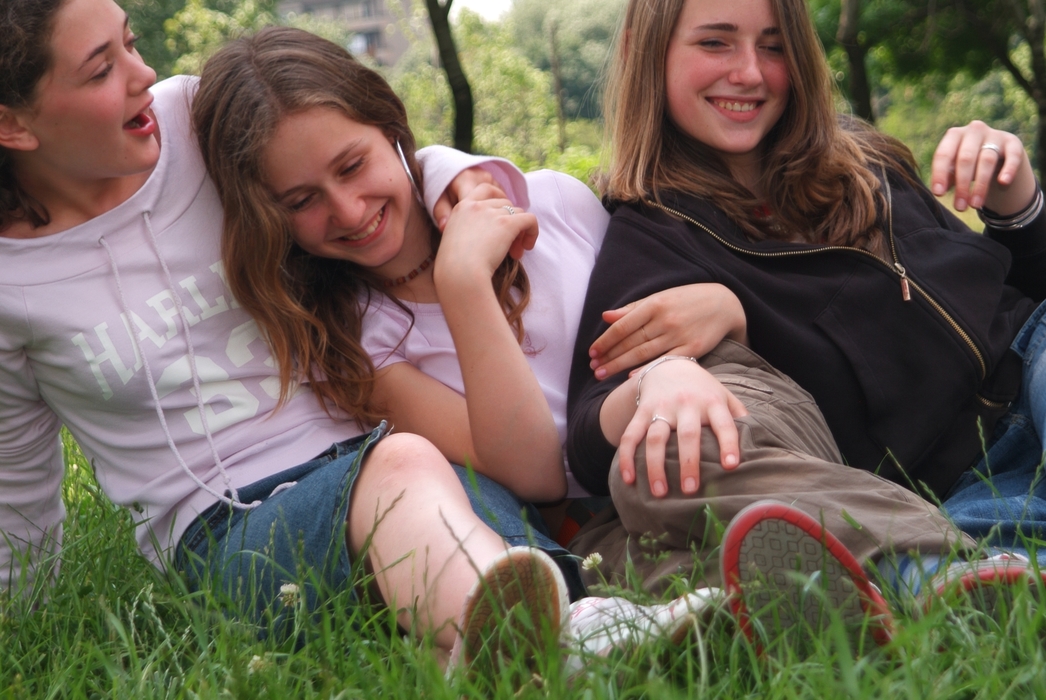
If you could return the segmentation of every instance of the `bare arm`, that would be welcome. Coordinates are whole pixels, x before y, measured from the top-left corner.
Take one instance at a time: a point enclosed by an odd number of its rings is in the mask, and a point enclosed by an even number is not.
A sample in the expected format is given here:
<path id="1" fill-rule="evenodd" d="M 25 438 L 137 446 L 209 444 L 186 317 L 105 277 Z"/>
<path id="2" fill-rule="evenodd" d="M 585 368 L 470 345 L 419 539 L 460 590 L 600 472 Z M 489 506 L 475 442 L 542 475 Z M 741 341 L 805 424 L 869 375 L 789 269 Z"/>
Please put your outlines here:
<path id="1" fill-rule="evenodd" d="M 477 462 L 483 466 L 483 472 L 529 500 L 556 500 L 565 494 L 566 484 L 561 445 L 550 408 L 495 295 L 490 276 L 515 243 L 533 237 L 538 223 L 533 215 L 514 209 L 511 214 L 509 201 L 492 197 L 481 187 L 457 204 L 446 226 L 434 269 L 435 288 L 456 348 L 467 397 L 468 424 Z"/>
<path id="2" fill-rule="evenodd" d="M 524 499 L 539 502 L 556 500 L 561 497 L 554 479 L 548 482 L 539 482 L 530 469 L 501 473 L 488 467 L 479 457 L 473 444 L 468 409 L 465 398 L 452 389 L 406 362 L 399 362 L 376 372 L 373 400 L 375 404 L 384 408 L 386 416 L 397 432 L 408 432 L 426 437 L 452 463 L 467 466 L 497 481 Z"/>

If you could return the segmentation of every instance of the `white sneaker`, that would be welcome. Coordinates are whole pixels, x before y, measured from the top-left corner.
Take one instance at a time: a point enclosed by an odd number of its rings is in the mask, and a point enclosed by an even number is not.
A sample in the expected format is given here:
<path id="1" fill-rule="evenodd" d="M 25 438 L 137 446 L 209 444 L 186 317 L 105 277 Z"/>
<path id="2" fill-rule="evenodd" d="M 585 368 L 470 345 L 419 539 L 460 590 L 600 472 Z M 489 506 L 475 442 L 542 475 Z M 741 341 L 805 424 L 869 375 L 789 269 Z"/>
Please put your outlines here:
<path id="1" fill-rule="evenodd" d="M 495 666 L 522 654 L 532 657 L 560 638 L 567 618 L 569 601 L 565 582 L 559 568 L 549 556 L 540 550 L 529 547 L 512 547 L 499 555 L 486 566 L 467 596 L 458 625 L 459 634 L 451 653 L 448 674 L 461 665 L 469 669 L 482 654 Z"/>
<path id="2" fill-rule="evenodd" d="M 610 598 L 588 597 L 579 600 L 571 605 L 568 627 L 564 634 L 564 641 L 570 652 L 565 663 L 566 674 L 572 676 L 583 670 L 586 660 L 593 657 L 606 657 L 615 649 L 628 650 L 658 639 L 667 639 L 673 644 L 680 644 L 698 625 L 700 621 L 707 621 L 725 598 L 719 588 L 703 588 L 664 604 L 640 605 L 619 597 Z"/>

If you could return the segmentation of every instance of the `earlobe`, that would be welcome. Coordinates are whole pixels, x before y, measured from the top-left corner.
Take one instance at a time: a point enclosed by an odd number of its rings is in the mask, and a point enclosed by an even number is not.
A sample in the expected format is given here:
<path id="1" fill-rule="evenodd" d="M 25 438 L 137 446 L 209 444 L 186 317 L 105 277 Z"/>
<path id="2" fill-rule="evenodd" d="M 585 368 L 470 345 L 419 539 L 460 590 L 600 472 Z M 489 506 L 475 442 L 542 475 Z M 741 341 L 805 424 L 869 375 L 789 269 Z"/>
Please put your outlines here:
<path id="1" fill-rule="evenodd" d="M 0 147 L 11 150 L 28 151 L 35 150 L 39 145 L 38 139 L 25 122 L 24 117 L 18 112 L 4 105 L 0 105 Z"/>

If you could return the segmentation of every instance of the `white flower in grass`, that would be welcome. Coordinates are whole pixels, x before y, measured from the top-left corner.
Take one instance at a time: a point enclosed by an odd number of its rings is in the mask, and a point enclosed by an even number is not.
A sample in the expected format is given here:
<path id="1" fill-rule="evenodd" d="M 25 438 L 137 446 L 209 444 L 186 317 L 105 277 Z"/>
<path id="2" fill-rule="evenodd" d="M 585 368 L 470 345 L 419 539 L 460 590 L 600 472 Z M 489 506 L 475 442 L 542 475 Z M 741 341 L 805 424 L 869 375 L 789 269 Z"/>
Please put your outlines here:
<path id="1" fill-rule="evenodd" d="M 596 569 L 599 567 L 603 560 L 602 556 L 598 552 L 594 552 L 584 558 L 581 565 L 582 569 L 586 571 Z"/>
<path id="2" fill-rule="evenodd" d="M 293 583 L 285 583 L 280 588 L 280 597 L 285 607 L 293 607 L 298 601 L 300 597 L 300 590 L 299 586 Z"/>
<path id="3" fill-rule="evenodd" d="M 249 675 L 264 670 L 269 664 L 269 659 L 263 657 L 255 654 L 248 663 L 247 670 Z"/>

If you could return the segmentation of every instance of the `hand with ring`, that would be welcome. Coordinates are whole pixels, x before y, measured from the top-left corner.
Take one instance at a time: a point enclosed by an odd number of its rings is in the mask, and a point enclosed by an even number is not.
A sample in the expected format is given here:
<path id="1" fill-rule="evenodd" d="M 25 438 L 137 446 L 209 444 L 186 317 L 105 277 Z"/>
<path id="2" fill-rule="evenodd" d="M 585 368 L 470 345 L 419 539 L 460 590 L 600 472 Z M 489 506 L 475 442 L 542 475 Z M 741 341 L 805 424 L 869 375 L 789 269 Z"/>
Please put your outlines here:
<path id="1" fill-rule="evenodd" d="M 666 446 L 674 431 L 678 437 L 681 489 L 684 494 L 694 494 L 700 487 L 701 436 L 704 425 L 711 429 L 719 444 L 719 459 L 725 469 L 737 468 L 740 460 L 739 436 L 733 419 L 748 415 L 744 405 L 709 372 L 688 357 L 677 357 L 650 364 L 644 376 L 636 404 L 639 376 L 635 375 L 612 392 L 601 408 L 600 420 L 605 435 L 610 442 L 618 445 L 619 467 L 625 484 L 635 484 L 635 450 L 645 440 L 647 471 L 652 495 L 661 498 L 669 493 L 665 467 Z"/>
<path id="2" fill-rule="evenodd" d="M 989 210 L 999 217 L 1007 217 L 1024 210 L 1034 201 L 1038 186 L 1026 151 L 1020 139 L 1011 133 L 994 129 L 980 121 L 974 121 L 967 125 L 949 129 L 938 146 L 933 158 L 931 174 L 931 188 L 935 196 L 942 197 L 951 189 L 955 190 L 954 208 L 962 212 L 969 207 Z"/>
<path id="3" fill-rule="evenodd" d="M 537 219 L 533 214 L 513 207 L 506 199 L 497 196 L 501 191 L 491 184 L 480 184 L 455 205 L 444 228 L 434 267 L 434 277 L 437 294 L 443 302 L 443 293 L 453 288 L 459 291 L 465 286 L 476 290 L 489 288 L 491 277 L 514 246 L 532 247 L 537 235 Z"/>

